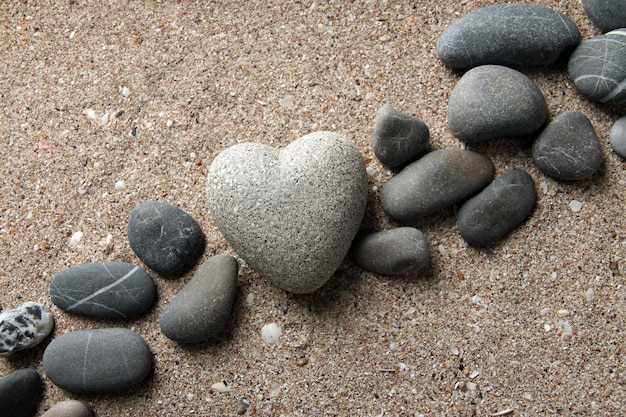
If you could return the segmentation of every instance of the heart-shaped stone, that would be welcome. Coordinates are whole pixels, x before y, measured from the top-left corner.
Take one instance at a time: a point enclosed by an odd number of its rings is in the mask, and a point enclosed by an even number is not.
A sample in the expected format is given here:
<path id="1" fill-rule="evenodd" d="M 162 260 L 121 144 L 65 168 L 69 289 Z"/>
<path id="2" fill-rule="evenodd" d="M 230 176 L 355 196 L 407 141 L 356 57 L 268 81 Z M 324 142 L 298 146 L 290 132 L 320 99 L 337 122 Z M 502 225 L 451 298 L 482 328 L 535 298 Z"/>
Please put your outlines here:
<path id="1" fill-rule="evenodd" d="M 235 145 L 221 152 L 212 163 L 209 169 L 207 185 L 208 204 L 219 229 L 229 243 L 248 264 L 278 287 L 293 293 L 309 293 L 319 288 L 332 276 L 343 260 L 360 225 L 366 207 L 368 180 L 361 154 L 354 144 L 341 135 L 330 132 L 315 132 L 300 138 L 281 150 L 257 143 L 244 143 Z"/>

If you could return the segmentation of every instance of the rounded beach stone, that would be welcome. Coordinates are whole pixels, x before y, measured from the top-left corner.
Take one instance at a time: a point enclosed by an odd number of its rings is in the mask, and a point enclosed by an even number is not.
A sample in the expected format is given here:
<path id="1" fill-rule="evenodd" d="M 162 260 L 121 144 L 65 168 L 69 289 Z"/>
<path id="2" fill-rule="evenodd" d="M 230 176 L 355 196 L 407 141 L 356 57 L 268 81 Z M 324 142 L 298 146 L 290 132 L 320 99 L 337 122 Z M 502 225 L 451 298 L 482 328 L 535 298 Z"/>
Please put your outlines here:
<path id="1" fill-rule="evenodd" d="M 207 183 L 208 203 L 219 229 L 229 243 L 246 262 L 278 287 L 293 293 L 309 293 L 321 287 L 332 275 L 342 262 L 359 227 L 364 214 L 368 190 L 368 180 L 361 154 L 354 144 L 341 135 L 330 132 L 316 132 L 300 138 L 281 150 L 257 143 L 244 143 L 235 145 L 221 152 L 210 165 Z"/>
<path id="2" fill-rule="evenodd" d="M 626 115 L 617 120 L 612 129 L 610 133 L 610 143 L 613 149 L 617 154 L 623 158 L 626 158 Z"/>
<path id="3" fill-rule="evenodd" d="M 198 267 L 193 277 L 180 291 L 165 308 L 159 319 L 160 328 L 166 337 L 181 343 L 192 343 L 207 340 L 217 335 L 229 319 L 235 297 L 237 285 L 238 265 L 237 261 L 234 257 L 225 254 L 212 257 Z"/>
<path id="4" fill-rule="evenodd" d="M 365 270 L 384 275 L 396 275 L 416 273 L 428 266 L 429 262 L 429 245 L 423 233 L 416 228 L 408 227 L 400 227 L 369 234 L 357 239 L 354 243 L 351 250 L 351 256 L 358 265 Z"/>
<path id="5" fill-rule="evenodd" d="M 520 170 L 513 170 L 496 179 L 481 192 L 464 203 L 458 211 L 458 223 L 459 233 L 469 244 L 478 246 L 493 244 L 517 227 L 528 217 L 536 203 L 537 197 L 534 180 L 527 172 Z"/>
<path id="6" fill-rule="evenodd" d="M 437 51 L 439 58 L 450 67 L 464 69 L 486 64 L 497 64 L 515 67 L 545 65 L 552 64 L 564 53 L 578 45 L 582 36 L 573 21 L 563 14 L 544 6 L 528 4 L 501 4 L 480 8 L 455 21 L 444 30 L 438 42 Z"/>
<path id="7" fill-rule="evenodd" d="M 45 412 L 41 417 L 93 417 L 93 413 L 83 402 L 76 400 L 65 400 L 57 403 Z"/>
<path id="8" fill-rule="evenodd" d="M 33 302 L 25 302 L 19 307 L 15 309 L 3 311 L 0 315 L 0 356 L 7 357 L 18 351 L 31 348 L 39 344 L 45 337 L 49 335 L 54 326 L 54 318 L 46 306 Z"/>
<path id="9" fill-rule="evenodd" d="M 582 0 L 583 7 L 593 24 L 605 32 L 620 28 L 626 28 L 626 2 L 622 0 Z"/>
<path id="10" fill-rule="evenodd" d="M 426 124 L 422 120 L 401 112 L 389 106 L 385 105 L 379 109 L 376 118 L 372 140 L 372 147 L 375 154 L 381 163 L 388 167 L 393 168 L 403 165 L 416 157 L 427 149 L 429 138 L 429 130 Z"/>
<path id="11" fill-rule="evenodd" d="M 50 380 L 59 387 L 68 391 L 78 393 L 99 393 L 116 391 L 125 389 L 142 381 L 149 373 L 152 361 L 150 350 L 142 337 L 130 330 L 123 328 L 108 328 L 102 329 L 78 331 L 65 334 L 54 339 L 48 346 L 44 352 L 43 359 L 43 368 Z"/>
<path id="12" fill-rule="evenodd" d="M 569 74 L 574 83 L 581 93 L 590 99 L 609 104 L 626 104 L 626 29 L 618 29 L 583 42 L 571 55 L 568 65 Z"/>
<path id="13" fill-rule="evenodd" d="M 127 263 L 116 262 L 94 263 L 75 266 L 64 270 L 55 275 L 50 285 L 50 295 L 54 304 L 60 308 L 69 312 L 88 316 L 104 318 L 123 318 L 139 316 L 145 313 L 153 303 L 156 292 L 155 284 L 149 274 L 138 266 Z"/>
<path id="14" fill-rule="evenodd" d="M 451 94 L 448 107 L 448 123 L 453 134 L 460 140 L 467 143 L 471 143 L 501 137 L 521 136 L 533 133 L 542 128 L 547 116 L 547 107 L 544 96 L 532 80 L 522 73 L 504 66 L 494 65 L 484 65 L 470 70 L 460 79 Z"/>
<path id="15" fill-rule="evenodd" d="M 41 399 L 42 381 L 38 373 L 33 369 L 28 368 L 18 370 L 0 378 L 0 417 L 34 417 Z"/>
<path id="16" fill-rule="evenodd" d="M 159 273 L 170 274 L 178 272 L 193 260 L 198 253 L 203 241 L 203 236 L 200 226 L 191 216 L 182 210 L 168 203 L 159 201 L 150 201 L 138 204 L 131 212 L 128 224 L 128 237 L 131 247 L 137 256 L 150 268 Z"/>
<path id="17" fill-rule="evenodd" d="M 420 159 L 407 166 L 399 173 L 391 178 L 384 186 L 381 192 L 381 203 L 384 210 L 389 216 L 397 220 L 408 221 L 430 214 L 459 202 L 472 195 L 487 185 L 492 181 L 495 171 L 492 161 L 487 156 L 465 149 L 441 149 L 429 153 Z"/>
<path id="18" fill-rule="evenodd" d="M 601 166 L 603 159 L 603 154 L 599 139 L 589 119 L 582 113 L 578 111 L 568 111 L 556 117 L 544 130 L 534 143 L 532 148 L 532 152 L 535 162 L 544 173 L 558 179 L 569 180 L 579 180 L 591 177 Z"/>

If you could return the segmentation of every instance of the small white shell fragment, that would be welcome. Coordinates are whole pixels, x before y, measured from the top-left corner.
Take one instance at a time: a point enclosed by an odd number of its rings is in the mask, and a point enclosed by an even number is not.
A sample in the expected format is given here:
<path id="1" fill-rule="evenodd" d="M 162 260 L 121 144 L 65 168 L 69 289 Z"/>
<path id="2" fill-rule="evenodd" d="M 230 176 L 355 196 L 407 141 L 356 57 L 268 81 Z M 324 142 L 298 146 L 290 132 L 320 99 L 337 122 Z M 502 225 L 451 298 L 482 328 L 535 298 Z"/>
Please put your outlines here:
<path id="1" fill-rule="evenodd" d="M 375 174 L 376 172 L 375 168 L 371 166 L 367 166 L 366 168 L 366 172 L 368 176 L 371 176 Z"/>
<path id="2" fill-rule="evenodd" d="M 84 233 L 80 231 L 76 231 L 71 237 L 69 241 L 69 243 L 71 247 L 75 247 L 79 245 L 83 237 Z"/>
<path id="3" fill-rule="evenodd" d="M 125 183 L 123 180 L 119 180 L 117 181 L 116 181 L 114 186 L 117 191 L 121 191 L 125 189 L 126 187 Z"/>
<path id="4" fill-rule="evenodd" d="M 575 200 L 572 200 L 569 204 L 569 206 L 572 211 L 572 212 L 577 213 L 581 211 L 583 203 L 579 201 Z"/>
<path id="5" fill-rule="evenodd" d="M 459 354 L 459 349 L 454 345 L 453 344 L 450 348 L 451 353 L 456 356 L 460 355 Z"/>
<path id="6" fill-rule="evenodd" d="M 565 309 L 559 309 L 557 313 L 559 317 L 565 317 L 569 315 L 569 311 Z"/>
<path id="7" fill-rule="evenodd" d="M 502 416 L 510 414 L 514 412 L 514 409 L 507 409 L 494 413 L 488 415 L 492 417 Z"/>
<path id="8" fill-rule="evenodd" d="M 130 96 L 130 89 L 128 87 L 124 86 L 122 88 L 121 86 L 120 92 L 122 96 L 126 97 L 126 98 Z"/>
<path id="9" fill-rule="evenodd" d="M 477 384 L 473 382 L 468 382 L 467 384 L 467 388 L 472 391 L 476 391 L 477 387 Z"/>
<path id="10" fill-rule="evenodd" d="M 295 100 L 294 96 L 290 95 L 289 95 L 279 100 L 279 105 L 284 108 L 291 109 L 293 109 L 295 105 Z"/>
<path id="11" fill-rule="evenodd" d="M 524 393 L 523 396 L 526 400 L 533 401 L 534 399 L 533 395 L 529 393 Z"/>
<path id="12" fill-rule="evenodd" d="M 396 342 L 391 342 L 389 348 L 392 351 L 396 351 L 398 350 L 398 346 Z"/>
<path id="13" fill-rule="evenodd" d="M 480 372 L 479 371 L 475 371 L 471 373 L 469 377 L 470 379 L 474 379 L 478 377 L 480 374 Z"/>
<path id="14" fill-rule="evenodd" d="M 91 109 L 85 109 L 83 112 L 83 113 L 89 120 L 96 121 L 99 119 L 95 111 Z"/>
<path id="15" fill-rule="evenodd" d="M 226 393 L 231 392 L 231 389 L 226 385 L 222 382 L 216 382 L 218 383 L 214 383 L 211 387 L 212 389 L 217 391 L 221 393 Z"/>
<path id="16" fill-rule="evenodd" d="M 254 302 L 254 295 L 253 293 L 249 293 L 246 297 L 246 302 L 249 306 L 253 304 Z"/>
<path id="17" fill-rule="evenodd" d="M 410 369 L 409 366 L 404 363 L 400 362 L 398 365 L 400 372 L 404 372 L 409 370 Z"/>
<path id="18" fill-rule="evenodd" d="M 279 340 L 282 335 L 282 329 L 275 323 L 271 323 L 263 326 L 261 333 L 263 339 L 266 343 L 275 344 L 279 343 Z"/>
<path id="19" fill-rule="evenodd" d="M 547 332 L 550 332 L 552 329 L 551 325 L 546 323 L 544 326 L 544 330 Z"/>
<path id="20" fill-rule="evenodd" d="M 587 301 L 587 302 L 591 302 L 594 300 L 595 296 L 595 291 L 592 289 L 594 288 L 588 288 L 585 292 L 585 297 Z"/>
<path id="21" fill-rule="evenodd" d="M 49 335 L 54 326 L 54 319 L 47 307 L 41 304 L 33 302 L 25 302 L 19 307 L 15 309 L 3 311 L 0 315 L 0 356 L 7 357 L 18 351 L 31 348 L 40 343 L 45 337 Z"/>
<path id="22" fill-rule="evenodd" d="M 280 384 L 276 384 L 272 386 L 269 391 L 269 396 L 272 397 L 276 397 L 279 393 L 282 387 L 282 385 Z"/>
<path id="23" fill-rule="evenodd" d="M 570 336 L 574 333 L 573 332 L 571 325 L 566 321 L 560 321 L 556 323 L 556 328 L 560 331 L 563 336 Z"/>

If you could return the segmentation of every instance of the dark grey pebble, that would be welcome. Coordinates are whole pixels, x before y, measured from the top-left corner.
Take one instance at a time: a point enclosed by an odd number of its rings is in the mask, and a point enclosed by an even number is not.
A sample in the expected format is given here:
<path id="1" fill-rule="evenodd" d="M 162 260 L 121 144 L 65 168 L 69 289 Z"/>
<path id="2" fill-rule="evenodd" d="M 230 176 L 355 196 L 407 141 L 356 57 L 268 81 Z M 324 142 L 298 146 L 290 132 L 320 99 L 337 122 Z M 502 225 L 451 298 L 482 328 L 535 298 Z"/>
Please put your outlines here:
<path id="1" fill-rule="evenodd" d="M 495 138 L 522 136 L 536 132 L 542 128 L 547 116 L 547 106 L 543 95 L 533 81 L 525 75 L 513 69 L 498 65 L 484 65 L 470 70 L 464 74 L 451 93 L 448 108 L 448 123 L 453 134 L 462 142 L 472 143 Z"/>
<path id="2" fill-rule="evenodd" d="M 556 117 L 544 130 L 534 143 L 532 148 L 532 152 L 535 162 L 544 173 L 558 179 L 569 180 L 579 180 L 591 177 L 601 166 L 603 159 L 603 154 L 599 139 L 589 119 L 582 113 L 578 111 L 568 111 Z"/>
<path id="3" fill-rule="evenodd" d="M 45 350 L 43 357 L 43 368 L 49 378 L 54 384 L 67 391 L 78 393 L 98 393 L 111 392 L 125 389 L 142 381 L 148 374 L 151 368 L 152 360 L 150 350 L 142 337 L 130 330 L 123 328 L 108 328 L 102 329 L 78 331 L 65 334 L 54 339 Z"/>
<path id="4" fill-rule="evenodd" d="M 513 170 L 496 179 L 481 192 L 464 203 L 458 211 L 458 223 L 459 233 L 469 244 L 478 246 L 492 244 L 498 241 L 508 233 L 517 227 L 528 217 L 536 203 L 537 197 L 534 180 L 527 172 L 520 170 Z"/>
<path id="5" fill-rule="evenodd" d="M 138 266 L 127 263 L 116 262 L 94 263 L 80 265 L 66 269 L 55 275 L 50 285 L 50 295 L 54 304 L 60 308 L 69 312 L 88 316 L 104 318 L 124 318 L 142 315 L 150 308 L 154 300 L 156 292 L 155 284 L 149 274 Z"/>
<path id="6" fill-rule="evenodd" d="M 450 67 L 464 69 L 486 64 L 498 64 L 516 67 L 546 65 L 554 63 L 562 54 L 575 47 L 580 41 L 582 35 L 572 20 L 563 14 L 544 6 L 528 4 L 502 4 L 480 8 L 455 21 L 444 30 L 438 42 L 437 51 L 440 59 Z"/>
<path id="7" fill-rule="evenodd" d="M 381 203 L 385 213 L 396 220 L 405 221 L 413 220 L 422 217 L 459 202 L 474 194 L 492 181 L 495 171 L 492 161 L 486 156 L 473 151 L 462 149 L 441 149 L 429 153 L 420 159 L 407 166 L 384 185 L 381 192 Z"/>
<path id="8" fill-rule="evenodd" d="M 379 109 L 376 118 L 372 140 L 372 147 L 376 156 L 382 164 L 388 167 L 393 168 L 401 166 L 414 159 L 427 148 L 429 139 L 429 130 L 426 124 L 422 120 L 399 111 L 389 106 L 385 105 Z"/>
<path id="9" fill-rule="evenodd" d="M 626 158 L 626 116 L 622 116 L 624 117 L 619 118 L 613 126 L 610 135 L 610 143 L 613 149 L 617 154 L 623 158 Z"/>
<path id="10" fill-rule="evenodd" d="M 229 319 L 235 296 L 237 286 L 238 264 L 237 260 L 229 255 L 218 255 L 209 259 L 198 267 L 193 277 L 180 291 L 165 308 L 159 319 L 160 327 L 165 336 L 175 341 L 183 343 L 193 343 L 211 339 L 219 333 Z"/>
<path id="11" fill-rule="evenodd" d="M 45 412 L 41 417 L 93 417 L 93 413 L 83 402 L 76 400 L 66 400 L 57 403 Z"/>
<path id="12" fill-rule="evenodd" d="M 18 351 L 31 348 L 39 344 L 43 339 L 49 335 L 54 326 L 54 317 L 46 306 L 35 302 L 25 302 L 16 309 L 6 310 L 0 313 L 0 356 L 7 357 Z"/>
<path id="13" fill-rule="evenodd" d="M 568 65 L 569 75 L 580 92 L 589 99 L 609 104 L 626 104 L 626 29 L 617 29 L 606 34 L 595 37 L 584 42 L 572 53 Z"/>
<path id="14" fill-rule="evenodd" d="M 355 262 L 364 270 L 384 275 L 396 275 L 416 273 L 428 266 L 429 262 L 429 245 L 423 233 L 416 228 L 408 227 L 400 227 L 369 234 L 357 239 L 352 246 L 351 255 Z"/>
<path id="15" fill-rule="evenodd" d="M 191 216 L 182 210 L 168 203 L 159 201 L 150 201 L 138 204 L 131 212 L 128 224 L 128 237 L 131 247 L 137 256 L 150 268 L 159 273 L 170 274 L 178 272 L 189 264 L 198 253 L 203 241 L 203 236 L 200 226 Z"/>
<path id="16" fill-rule="evenodd" d="M 605 32 L 620 28 L 626 28 L 626 2 L 622 0 L 582 0 L 583 7 L 593 24 Z"/>
<path id="17" fill-rule="evenodd" d="M 42 381 L 37 371 L 30 368 L 18 370 L 0 378 L 0 417 L 34 417 L 41 399 Z"/>

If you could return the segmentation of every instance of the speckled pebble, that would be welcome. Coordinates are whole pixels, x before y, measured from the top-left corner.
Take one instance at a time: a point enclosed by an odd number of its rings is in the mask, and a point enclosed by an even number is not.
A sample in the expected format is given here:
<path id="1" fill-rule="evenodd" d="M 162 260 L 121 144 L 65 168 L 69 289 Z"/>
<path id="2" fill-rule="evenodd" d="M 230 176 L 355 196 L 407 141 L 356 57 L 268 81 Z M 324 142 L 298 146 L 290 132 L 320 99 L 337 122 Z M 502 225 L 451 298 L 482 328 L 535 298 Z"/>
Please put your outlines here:
<path id="1" fill-rule="evenodd" d="M 42 381 L 37 371 L 30 368 L 18 370 L 0 378 L 0 417 L 34 417 L 41 400 Z"/>
<path id="2" fill-rule="evenodd" d="M 623 158 L 626 158 L 626 116 L 622 116 L 624 117 L 619 118 L 613 126 L 610 133 L 610 143 L 613 149 L 617 154 Z"/>
<path id="3" fill-rule="evenodd" d="M 49 335 L 54 326 L 54 317 L 46 306 L 33 302 L 25 302 L 19 307 L 15 309 L 3 311 L 0 315 L 0 356 L 7 357 L 18 351 L 31 348 L 39 344 L 43 339 Z"/>
<path id="4" fill-rule="evenodd" d="M 391 168 L 399 167 L 414 159 L 427 148 L 429 139 L 429 130 L 426 124 L 422 120 L 399 111 L 389 106 L 385 105 L 379 109 L 376 118 L 372 140 L 372 148 L 379 161 L 384 165 Z"/>
<path id="5" fill-rule="evenodd" d="M 429 247 L 428 242 L 422 232 L 412 227 L 400 227 L 364 235 L 355 240 L 351 250 L 351 256 L 358 265 L 365 270 L 379 274 L 388 275 L 415 274 L 429 265 Z"/>
<path id="6" fill-rule="evenodd" d="M 583 7 L 593 24 L 605 32 L 620 28 L 626 28 L 626 1 L 620 0 L 582 0 Z"/>
<path id="7" fill-rule="evenodd" d="M 556 117 L 549 124 L 533 144 L 532 152 L 535 162 L 544 173 L 558 179 L 569 180 L 580 180 L 588 178 L 597 172 L 603 162 L 603 154 L 599 139 L 589 119 L 582 113 L 578 111 L 568 111 Z"/>
<path id="8" fill-rule="evenodd" d="M 368 187 L 367 175 L 360 150 L 344 136 L 330 132 L 316 132 L 300 138 L 281 150 L 257 143 L 244 143 L 235 145 L 221 152 L 210 165 L 207 183 L 208 204 L 219 229 L 229 243 L 247 263 L 277 286 L 287 291 L 297 293 L 309 293 L 321 287 L 333 274 L 342 262 L 359 227 L 364 214 Z"/>
<path id="9" fill-rule="evenodd" d="M 76 400 L 66 400 L 57 403 L 54 405 L 43 414 L 42 417 L 93 417 L 93 413 L 83 402 Z"/>

